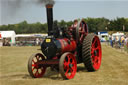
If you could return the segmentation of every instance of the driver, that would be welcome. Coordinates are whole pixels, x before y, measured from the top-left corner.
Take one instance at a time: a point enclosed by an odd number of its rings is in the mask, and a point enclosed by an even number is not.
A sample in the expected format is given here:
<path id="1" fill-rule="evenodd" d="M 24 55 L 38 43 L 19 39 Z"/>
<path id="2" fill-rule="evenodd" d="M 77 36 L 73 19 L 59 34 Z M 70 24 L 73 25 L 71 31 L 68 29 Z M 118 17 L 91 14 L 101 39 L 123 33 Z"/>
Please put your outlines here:
<path id="1" fill-rule="evenodd" d="M 78 20 L 74 20 L 74 24 L 70 27 L 76 28 L 78 24 Z"/>
<path id="2" fill-rule="evenodd" d="M 78 20 L 74 20 L 74 22 L 68 30 L 69 30 L 69 34 L 72 41 L 73 38 L 75 38 L 76 31 L 75 33 L 76 29 L 76 28 L 78 24 Z"/>

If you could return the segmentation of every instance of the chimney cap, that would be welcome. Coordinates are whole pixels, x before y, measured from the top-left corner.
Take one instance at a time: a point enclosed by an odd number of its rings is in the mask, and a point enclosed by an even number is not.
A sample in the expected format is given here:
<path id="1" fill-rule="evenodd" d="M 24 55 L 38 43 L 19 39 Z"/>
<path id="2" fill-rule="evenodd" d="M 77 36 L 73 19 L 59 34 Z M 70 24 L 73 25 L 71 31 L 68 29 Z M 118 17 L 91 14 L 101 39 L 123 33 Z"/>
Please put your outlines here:
<path id="1" fill-rule="evenodd" d="M 53 4 L 46 4 L 46 8 L 53 8 Z"/>

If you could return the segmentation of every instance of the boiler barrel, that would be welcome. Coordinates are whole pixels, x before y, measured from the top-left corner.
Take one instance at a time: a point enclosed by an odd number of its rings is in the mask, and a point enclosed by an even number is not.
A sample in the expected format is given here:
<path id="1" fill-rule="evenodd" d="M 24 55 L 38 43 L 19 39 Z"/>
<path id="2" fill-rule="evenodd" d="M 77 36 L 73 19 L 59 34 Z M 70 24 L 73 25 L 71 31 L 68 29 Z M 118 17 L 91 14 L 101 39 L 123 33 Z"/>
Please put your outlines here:
<path id="1" fill-rule="evenodd" d="M 70 40 L 66 38 L 62 39 L 56 39 L 50 38 L 52 39 L 45 39 L 41 46 L 41 49 L 44 55 L 49 59 L 50 59 L 56 56 L 56 55 L 60 55 L 65 52 L 71 52 L 76 50 L 76 42 L 74 40 Z"/>
<path id="2" fill-rule="evenodd" d="M 58 39 L 61 45 L 61 52 L 60 50 L 61 53 L 75 51 L 76 49 L 76 43 L 73 39 L 72 41 L 66 38 L 62 39 Z"/>

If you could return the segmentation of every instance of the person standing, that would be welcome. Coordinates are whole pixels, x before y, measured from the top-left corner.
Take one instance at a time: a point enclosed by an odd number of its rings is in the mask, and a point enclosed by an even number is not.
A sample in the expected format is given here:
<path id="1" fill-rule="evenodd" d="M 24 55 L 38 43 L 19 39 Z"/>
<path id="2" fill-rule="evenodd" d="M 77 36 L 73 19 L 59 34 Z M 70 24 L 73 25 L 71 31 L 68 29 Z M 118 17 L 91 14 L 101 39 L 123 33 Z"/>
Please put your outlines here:
<path id="1" fill-rule="evenodd" d="M 39 45 L 40 42 L 39 38 L 36 38 L 36 45 Z"/>
<path id="2" fill-rule="evenodd" d="M 109 39 L 111 47 L 113 47 L 113 41 L 111 36 Z"/>

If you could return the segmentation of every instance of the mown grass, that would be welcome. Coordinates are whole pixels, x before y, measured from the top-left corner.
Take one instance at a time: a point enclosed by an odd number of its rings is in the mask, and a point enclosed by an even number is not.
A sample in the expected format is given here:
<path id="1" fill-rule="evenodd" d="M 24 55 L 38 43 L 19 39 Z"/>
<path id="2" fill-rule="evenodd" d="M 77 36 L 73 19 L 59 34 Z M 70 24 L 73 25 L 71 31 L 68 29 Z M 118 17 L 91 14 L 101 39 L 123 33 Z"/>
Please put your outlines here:
<path id="1" fill-rule="evenodd" d="M 57 72 L 53 72 L 48 69 L 44 77 L 40 78 L 34 79 L 30 77 L 27 70 L 28 60 L 30 56 L 34 53 L 42 52 L 40 50 L 36 50 L 41 48 L 39 47 L 0 47 L 0 84 L 3 85 L 128 85 L 128 54 L 124 53 L 120 51 L 105 45 L 102 45 L 102 55 L 103 53 L 101 69 L 95 72 L 87 72 L 83 64 L 79 64 L 78 66 L 78 70 L 74 78 L 70 80 L 63 80 L 59 74 L 59 77 Z"/>

